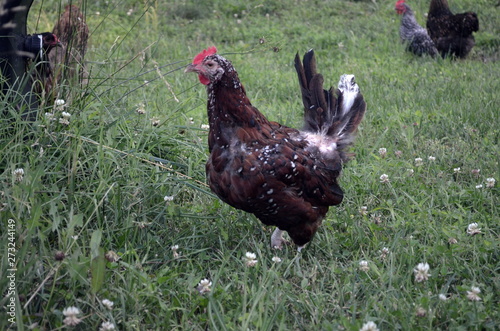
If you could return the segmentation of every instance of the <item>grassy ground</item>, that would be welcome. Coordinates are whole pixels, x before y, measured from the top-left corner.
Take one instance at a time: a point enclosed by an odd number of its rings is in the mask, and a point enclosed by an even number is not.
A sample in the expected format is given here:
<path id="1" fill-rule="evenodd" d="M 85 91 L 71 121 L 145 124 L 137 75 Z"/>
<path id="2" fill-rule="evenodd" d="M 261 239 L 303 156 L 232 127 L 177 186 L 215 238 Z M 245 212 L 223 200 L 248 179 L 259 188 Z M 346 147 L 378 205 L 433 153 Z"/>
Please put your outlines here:
<path id="1" fill-rule="evenodd" d="M 474 10 L 480 18 L 480 32 L 476 34 L 476 46 L 467 60 L 459 61 L 413 57 L 399 42 L 399 19 L 393 11 L 394 1 L 267 1 L 212 0 L 203 2 L 111 0 L 85 4 L 88 24 L 92 33 L 88 56 L 91 80 L 82 97 L 75 97 L 69 106 L 42 109 L 37 123 L 25 123 L 11 106 L 2 101 L 7 113 L 0 121 L 1 245 L 2 255 L 0 307 L 9 304 L 8 242 L 16 243 L 16 329 L 53 330 L 65 327 L 63 309 L 74 306 L 80 309 L 78 330 L 96 330 L 107 320 L 121 330 L 356 330 L 371 320 L 382 330 L 491 330 L 499 328 L 500 257 L 499 138 L 500 43 L 499 8 L 490 1 L 450 0 L 454 12 Z M 299 257 L 294 246 L 276 252 L 268 246 L 272 229 L 263 227 L 254 217 L 221 203 L 205 185 L 204 164 L 207 158 L 205 92 L 194 75 L 183 75 L 183 68 L 200 50 L 214 44 L 234 64 L 253 103 L 271 119 L 296 128 L 301 126 L 301 101 L 292 62 L 296 52 L 314 48 L 327 84 L 336 84 L 341 73 L 354 73 L 369 107 L 353 150 L 357 157 L 346 166 L 341 182 L 346 197 L 341 206 L 332 209 L 318 234 Z M 46 0 L 32 7 L 29 32 L 50 30 L 58 14 L 59 0 Z M 424 24 L 428 1 L 410 1 L 420 23 Z M 428 280 L 416 281 L 414 270 L 420 262 L 430 264 Z M 248 251 L 256 254 L 257 264 L 249 268 L 243 259 Z M 199 282 L 206 277 L 211 283 L 210 292 L 199 294 Z M 481 233 L 472 236 L 466 232 L 470 223 L 477 223 Z M 8 328 L 7 312 L 1 308 L 0 329 Z M 71 114 L 69 126 L 59 123 L 62 110 Z M 469 300 L 471 289 L 478 286 L 480 301 Z M 25 171 L 22 179 L 13 174 L 19 167 Z M 112 309 L 105 307 L 104 298 L 115 302 Z M 388 175 L 389 183 L 380 183 L 382 174 Z M 490 188 L 486 178 L 498 181 Z M 53 112 L 56 122 L 44 115 Z"/>

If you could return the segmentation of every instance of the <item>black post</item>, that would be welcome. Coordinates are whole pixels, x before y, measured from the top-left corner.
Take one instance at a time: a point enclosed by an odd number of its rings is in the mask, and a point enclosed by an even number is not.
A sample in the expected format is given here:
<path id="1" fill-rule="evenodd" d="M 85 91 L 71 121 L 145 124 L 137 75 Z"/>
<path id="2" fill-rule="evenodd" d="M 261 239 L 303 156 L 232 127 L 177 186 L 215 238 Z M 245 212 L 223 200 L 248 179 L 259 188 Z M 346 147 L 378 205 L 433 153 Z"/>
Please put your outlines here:
<path id="1" fill-rule="evenodd" d="M 2 86 L 3 98 L 9 98 L 8 102 L 17 103 L 17 109 L 23 113 L 23 117 L 28 120 L 35 120 L 38 107 L 38 98 L 31 92 L 32 83 L 31 78 L 26 71 L 26 61 L 27 55 L 19 49 L 27 33 L 26 25 L 28 13 L 34 0 L 0 0 L 0 67 L 2 78 Z"/>

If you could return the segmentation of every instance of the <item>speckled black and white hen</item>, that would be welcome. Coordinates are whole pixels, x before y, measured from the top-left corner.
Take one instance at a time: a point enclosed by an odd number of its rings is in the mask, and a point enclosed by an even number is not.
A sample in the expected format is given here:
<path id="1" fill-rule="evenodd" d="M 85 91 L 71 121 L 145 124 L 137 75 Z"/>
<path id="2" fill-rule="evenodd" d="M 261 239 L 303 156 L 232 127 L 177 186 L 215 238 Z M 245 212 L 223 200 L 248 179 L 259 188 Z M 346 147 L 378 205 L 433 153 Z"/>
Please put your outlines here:
<path id="1" fill-rule="evenodd" d="M 406 44 L 407 50 L 419 56 L 426 54 L 435 57 L 438 53 L 436 48 L 426 29 L 419 25 L 412 10 L 409 5 L 405 3 L 405 0 L 400 0 L 396 2 L 395 9 L 397 13 L 402 15 L 401 24 L 399 29 L 401 41 Z"/>
<path id="2" fill-rule="evenodd" d="M 337 89 L 323 90 L 323 76 L 317 73 L 313 50 L 306 53 L 302 62 L 297 54 L 295 62 L 304 105 L 304 128 L 300 130 L 290 128 L 268 120 L 250 101 L 233 65 L 212 47 L 197 55 L 185 71 L 197 73 L 202 84 L 206 85 L 208 96 L 207 108 L 210 127 L 208 141 L 210 155 L 206 165 L 206 170 L 210 188 L 223 201 L 234 207 L 256 215 L 264 224 L 278 227 L 270 238 L 272 247 L 281 247 L 284 240 L 282 235 L 285 230 L 299 249 L 311 240 L 322 222 L 330 206 L 340 204 L 343 198 L 343 192 L 337 182 L 343 165 L 347 158 L 346 149 L 353 141 L 356 130 L 365 112 L 366 104 L 352 75 L 342 75 Z"/>

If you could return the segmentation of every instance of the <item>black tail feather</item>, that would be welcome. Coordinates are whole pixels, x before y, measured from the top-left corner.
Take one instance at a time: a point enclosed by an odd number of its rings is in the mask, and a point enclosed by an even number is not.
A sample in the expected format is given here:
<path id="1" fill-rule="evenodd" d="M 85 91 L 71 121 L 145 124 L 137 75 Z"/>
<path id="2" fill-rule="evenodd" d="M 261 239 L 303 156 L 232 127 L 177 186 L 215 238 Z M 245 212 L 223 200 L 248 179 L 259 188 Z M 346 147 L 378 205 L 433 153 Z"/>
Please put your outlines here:
<path id="1" fill-rule="evenodd" d="M 295 59 L 295 67 L 298 75 L 299 83 L 301 90 L 304 107 L 304 118 L 305 126 L 303 130 L 317 132 L 321 131 L 331 126 L 337 105 L 336 98 L 334 95 L 333 88 L 328 91 L 323 89 L 323 84 L 324 80 L 322 75 L 317 73 L 316 66 L 316 61 L 314 56 L 314 52 L 312 49 L 305 53 L 302 63 L 297 52 Z"/>
<path id="2" fill-rule="evenodd" d="M 304 107 L 304 131 L 312 132 L 326 135 L 335 139 L 338 148 L 342 150 L 352 143 L 357 128 L 364 115 L 366 108 L 366 104 L 357 84 L 355 83 L 353 75 L 342 75 L 337 89 L 323 90 L 323 84 L 324 80 L 322 75 L 316 72 L 316 62 L 313 50 L 309 50 L 304 56 L 301 63 L 298 53 L 295 58 L 295 66 L 298 76 Z"/>

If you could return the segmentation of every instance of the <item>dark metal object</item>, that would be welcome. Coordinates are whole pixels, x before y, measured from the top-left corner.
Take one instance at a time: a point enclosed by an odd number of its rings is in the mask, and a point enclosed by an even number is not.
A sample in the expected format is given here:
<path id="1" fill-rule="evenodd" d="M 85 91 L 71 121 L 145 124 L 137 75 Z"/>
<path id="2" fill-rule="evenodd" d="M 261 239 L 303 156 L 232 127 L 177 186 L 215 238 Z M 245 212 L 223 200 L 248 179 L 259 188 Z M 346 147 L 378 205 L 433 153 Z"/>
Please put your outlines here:
<path id="1" fill-rule="evenodd" d="M 17 103 L 17 109 L 23 113 L 23 117 L 28 120 L 34 120 L 36 117 L 36 112 L 38 108 L 38 99 L 31 90 L 32 81 L 29 75 L 26 71 L 26 57 L 33 57 L 33 52 L 25 50 L 25 44 L 27 32 L 26 26 L 28 13 L 34 0 L 0 0 L 0 67 L 2 79 L 0 80 L 2 92 L 1 98 L 9 98 L 8 103 Z M 35 40 L 28 40 L 29 49 L 33 49 Z"/>

